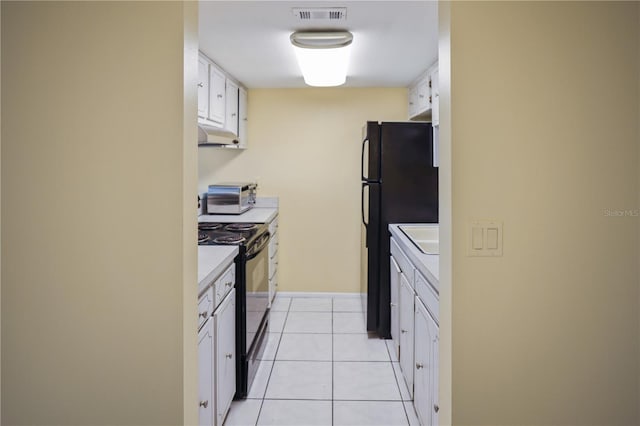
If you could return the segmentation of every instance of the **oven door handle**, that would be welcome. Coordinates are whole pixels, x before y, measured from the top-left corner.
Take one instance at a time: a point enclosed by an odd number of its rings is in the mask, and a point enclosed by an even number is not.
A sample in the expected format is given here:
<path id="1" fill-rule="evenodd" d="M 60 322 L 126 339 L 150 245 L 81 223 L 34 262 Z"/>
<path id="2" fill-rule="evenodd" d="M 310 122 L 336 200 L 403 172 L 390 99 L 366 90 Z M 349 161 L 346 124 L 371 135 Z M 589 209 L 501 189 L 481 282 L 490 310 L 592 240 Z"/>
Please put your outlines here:
<path id="1" fill-rule="evenodd" d="M 248 261 L 253 259 L 259 255 L 265 247 L 267 247 L 269 243 L 270 239 L 270 234 L 271 233 L 267 232 L 261 237 L 261 241 L 257 243 L 259 244 L 253 246 L 251 252 L 247 252 L 247 255 L 246 260 Z M 253 247 L 256 247 L 255 250 Z"/>

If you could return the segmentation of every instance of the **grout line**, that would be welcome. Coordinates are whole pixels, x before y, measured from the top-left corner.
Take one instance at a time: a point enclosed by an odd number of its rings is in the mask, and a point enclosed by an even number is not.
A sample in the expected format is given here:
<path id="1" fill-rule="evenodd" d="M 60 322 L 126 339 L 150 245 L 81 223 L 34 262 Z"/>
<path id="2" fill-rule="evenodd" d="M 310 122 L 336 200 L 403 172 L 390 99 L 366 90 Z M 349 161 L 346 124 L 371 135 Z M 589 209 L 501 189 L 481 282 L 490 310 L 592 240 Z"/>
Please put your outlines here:
<path id="1" fill-rule="evenodd" d="M 405 413 L 406 418 L 407 422 L 407 425 L 411 425 L 411 424 L 403 396 L 401 388 L 399 383 L 399 379 L 403 381 L 403 378 L 398 378 L 396 373 L 396 369 L 394 367 L 393 358 L 392 358 L 389 346 L 385 343 L 390 360 L 391 367 L 396 381 L 396 385 L 400 396 L 400 399 L 402 403 L 402 407 Z M 393 342 L 392 345 L 393 347 Z"/>
<path id="2" fill-rule="evenodd" d="M 332 297 L 331 302 L 331 308 L 332 312 L 331 317 L 331 328 L 332 332 L 331 337 L 331 361 L 332 359 L 331 368 L 332 369 L 331 374 L 332 391 L 331 400 L 332 398 L 331 405 L 331 422 L 332 426 L 333 426 L 334 422 L 334 395 L 335 391 L 334 389 L 335 385 L 334 364 L 334 342 L 333 323 L 333 319 L 334 315 L 333 310 L 334 301 Z"/>
<path id="3" fill-rule="evenodd" d="M 331 399 L 321 398 L 314 399 L 312 398 L 265 398 L 265 401 L 317 401 L 328 402 L 332 401 Z"/>
<path id="4" fill-rule="evenodd" d="M 264 401 L 320 401 L 327 402 L 331 401 L 348 402 L 393 402 L 401 404 L 405 402 L 411 402 L 409 401 L 396 400 L 384 399 L 339 399 L 335 400 L 322 398 L 315 399 L 309 398 L 265 398 Z"/>
<path id="5" fill-rule="evenodd" d="M 253 426 L 257 426 L 258 421 L 260 417 L 264 403 L 272 372 L 275 367 L 275 362 L 276 362 L 275 358 L 277 358 L 277 354 L 281 342 L 284 329 L 288 317 L 289 311 L 287 310 L 283 324 L 282 331 L 280 334 L 280 336 L 274 357 L 274 360 L 272 361 L 271 368 L 267 381 L 258 413 L 256 420 L 256 424 Z"/>
<path id="6" fill-rule="evenodd" d="M 402 404 L 406 401 L 399 400 L 379 399 L 337 399 L 333 401 L 344 402 L 393 402 Z"/>

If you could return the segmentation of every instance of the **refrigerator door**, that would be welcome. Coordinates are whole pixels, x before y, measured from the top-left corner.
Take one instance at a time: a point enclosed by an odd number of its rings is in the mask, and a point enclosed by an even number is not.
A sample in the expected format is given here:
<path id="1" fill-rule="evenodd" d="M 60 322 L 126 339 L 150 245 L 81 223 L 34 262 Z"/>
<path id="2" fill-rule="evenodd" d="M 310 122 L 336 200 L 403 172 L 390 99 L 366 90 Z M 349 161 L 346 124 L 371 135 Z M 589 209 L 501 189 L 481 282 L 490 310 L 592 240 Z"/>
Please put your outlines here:
<path id="1" fill-rule="evenodd" d="M 361 180 L 364 182 L 380 182 L 380 125 L 376 122 L 367 122 L 363 130 L 363 136 L 361 156 Z"/>
<path id="2" fill-rule="evenodd" d="M 361 293 L 367 295 L 363 302 L 366 318 L 367 328 L 370 332 L 377 330 L 378 322 L 378 305 L 379 301 L 378 294 L 380 251 L 380 229 L 379 225 L 380 215 L 380 185 L 377 183 L 363 182 L 362 187 L 361 209 L 362 213 L 361 236 Z"/>
<path id="3" fill-rule="evenodd" d="M 433 167 L 433 140 L 432 126 L 428 123 L 383 123 L 381 130 L 381 191 L 381 212 L 383 224 L 386 230 L 389 223 L 427 222 L 432 223 L 438 223 L 438 168 Z"/>

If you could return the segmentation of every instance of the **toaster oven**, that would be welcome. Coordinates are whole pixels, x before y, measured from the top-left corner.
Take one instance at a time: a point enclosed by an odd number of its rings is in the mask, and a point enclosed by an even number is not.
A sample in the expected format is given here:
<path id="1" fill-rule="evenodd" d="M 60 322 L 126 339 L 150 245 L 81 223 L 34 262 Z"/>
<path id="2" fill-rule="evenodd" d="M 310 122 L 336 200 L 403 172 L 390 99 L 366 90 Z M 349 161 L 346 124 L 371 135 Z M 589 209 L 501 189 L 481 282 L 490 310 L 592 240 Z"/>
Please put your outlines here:
<path id="1" fill-rule="evenodd" d="M 252 208 L 256 200 L 257 183 L 238 183 L 232 182 L 230 183 L 222 183 L 209 185 L 206 200 L 206 214 L 240 214 Z"/>

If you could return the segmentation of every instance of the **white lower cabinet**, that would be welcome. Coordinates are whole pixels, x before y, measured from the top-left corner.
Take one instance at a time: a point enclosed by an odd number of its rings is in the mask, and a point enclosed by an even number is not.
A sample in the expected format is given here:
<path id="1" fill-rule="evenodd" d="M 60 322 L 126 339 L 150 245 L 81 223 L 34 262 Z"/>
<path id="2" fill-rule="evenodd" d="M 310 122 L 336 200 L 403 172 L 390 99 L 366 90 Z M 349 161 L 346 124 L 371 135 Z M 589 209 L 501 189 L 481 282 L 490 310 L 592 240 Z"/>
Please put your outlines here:
<path id="1" fill-rule="evenodd" d="M 400 367 L 419 419 L 422 426 L 438 425 L 438 371 L 439 329 L 438 322 L 439 302 L 436 287 L 415 267 L 415 261 L 410 259 L 405 248 L 400 246 L 397 239 L 391 237 L 390 273 L 391 307 L 391 333 L 394 340 L 394 349 L 399 344 L 399 355 Z M 396 343 L 394 333 L 398 335 L 398 343 Z M 397 310 L 393 309 L 397 299 Z M 398 325 L 396 330 L 394 326 L 395 320 Z M 394 294 L 399 295 L 394 300 Z"/>
<path id="2" fill-rule="evenodd" d="M 269 306 L 270 306 L 277 292 L 278 280 L 278 276 L 277 272 L 278 268 L 278 250 L 279 246 L 278 221 L 278 216 L 276 216 L 268 225 L 271 240 L 268 248 L 269 260 L 268 270 L 269 276 Z"/>
<path id="3" fill-rule="evenodd" d="M 201 329 L 198 335 L 199 380 L 198 400 L 199 402 L 199 425 L 204 426 L 208 426 L 213 425 L 213 410 L 214 406 L 213 393 L 213 351 L 214 347 L 213 322 L 209 319 Z"/>
<path id="4" fill-rule="evenodd" d="M 415 309 L 415 359 L 414 382 L 414 404 L 417 414 L 422 425 L 437 425 L 438 399 L 438 339 L 439 335 L 437 323 L 419 298 L 416 298 Z"/>
<path id="5" fill-rule="evenodd" d="M 222 426 L 236 390 L 236 355 L 235 351 L 236 315 L 236 293 L 233 287 L 235 283 L 235 265 L 231 264 L 216 280 L 210 283 L 200 297 L 199 301 L 201 324 L 198 336 L 198 369 L 199 384 L 198 388 L 199 426 Z M 216 303 L 210 304 L 210 299 Z"/>
<path id="6" fill-rule="evenodd" d="M 219 306 L 215 312 L 213 318 L 215 326 L 215 340 L 216 344 L 215 355 L 215 369 L 216 425 L 222 426 L 226 414 L 229 408 L 235 392 L 236 377 L 235 340 L 235 289 L 233 289 Z"/>
<path id="7" fill-rule="evenodd" d="M 401 270 L 393 255 L 390 258 L 390 270 L 391 274 L 390 281 L 391 302 L 390 311 L 391 335 L 396 357 L 399 357 L 399 349 L 400 345 L 399 340 L 400 331 L 399 324 L 399 293 Z"/>
<path id="8" fill-rule="evenodd" d="M 400 273 L 400 283 L 399 300 L 401 309 L 399 315 L 400 337 L 400 366 L 407 386 L 412 397 L 413 397 L 413 384 L 414 380 L 413 376 L 414 372 L 413 364 L 414 358 L 414 306 L 415 294 L 404 273 Z"/>

